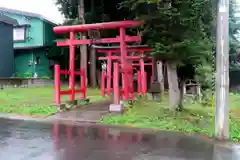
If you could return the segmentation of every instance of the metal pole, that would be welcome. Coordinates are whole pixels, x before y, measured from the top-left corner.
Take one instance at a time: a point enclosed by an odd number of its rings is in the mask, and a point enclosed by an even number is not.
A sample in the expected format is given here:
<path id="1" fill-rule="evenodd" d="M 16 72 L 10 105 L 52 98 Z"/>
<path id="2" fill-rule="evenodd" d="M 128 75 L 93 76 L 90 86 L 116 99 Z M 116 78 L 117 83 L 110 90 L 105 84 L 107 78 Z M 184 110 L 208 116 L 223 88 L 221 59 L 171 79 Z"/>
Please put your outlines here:
<path id="1" fill-rule="evenodd" d="M 229 0 L 219 0 L 218 5 L 217 27 L 216 54 L 216 102 L 215 123 L 215 133 L 217 138 L 220 139 L 228 139 L 229 137 L 229 127 L 228 123 L 229 119 L 228 113 L 228 109 L 229 103 L 228 105 L 229 93 Z"/>

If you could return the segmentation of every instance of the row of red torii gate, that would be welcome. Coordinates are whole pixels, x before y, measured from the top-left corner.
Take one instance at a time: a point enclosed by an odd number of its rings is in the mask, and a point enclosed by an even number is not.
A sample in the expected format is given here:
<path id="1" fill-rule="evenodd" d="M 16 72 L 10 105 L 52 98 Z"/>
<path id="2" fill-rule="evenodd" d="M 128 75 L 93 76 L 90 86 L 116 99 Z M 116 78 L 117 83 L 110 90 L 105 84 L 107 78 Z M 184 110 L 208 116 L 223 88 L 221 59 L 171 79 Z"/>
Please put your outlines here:
<path id="1" fill-rule="evenodd" d="M 69 70 L 60 70 L 60 65 L 55 65 L 55 100 L 56 104 L 61 104 L 61 95 L 69 95 L 70 102 L 76 100 L 76 94 L 80 94 L 82 100 L 86 100 L 87 85 L 86 82 L 86 68 L 81 68 L 79 72 L 75 70 L 75 50 L 76 46 L 84 45 L 101 44 L 120 44 L 120 48 L 109 48 L 97 49 L 96 51 L 100 53 L 105 53 L 108 55 L 104 57 L 99 57 L 99 60 L 105 60 L 107 63 L 107 71 L 102 71 L 101 78 L 101 96 L 109 95 L 113 94 L 114 100 L 113 104 L 109 106 L 110 111 L 120 110 L 124 107 L 120 104 L 120 100 L 126 101 L 133 100 L 135 98 L 133 81 L 134 83 L 134 75 L 137 74 L 137 89 L 138 95 L 144 96 L 147 91 L 147 75 L 145 70 L 146 66 L 151 66 L 152 74 L 152 78 L 154 75 L 154 70 L 153 61 L 152 57 L 148 53 L 153 50 L 149 47 L 143 46 L 129 46 L 126 44 L 133 42 L 137 42 L 141 41 L 142 37 L 138 35 L 136 36 L 130 36 L 126 35 L 126 29 L 129 28 L 138 26 L 144 23 L 142 21 L 138 21 L 130 20 L 131 21 L 108 22 L 104 23 L 90 24 L 79 25 L 69 26 L 59 26 L 54 28 L 54 32 L 57 34 L 63 34 L 70 33 L 70 38 L 63 41 L 58 41 L 57 46 L 61 47 L 65 46 L 69 46 Z M 76 39 L 75 33 L 81 33 L 86 32 L 92 30 L 109 30 L 111 29 L 118 29 L 120 34 L 120 35 L 114 38 L 83 39 Z M 69 75 L 69 90 L 61 90 L 60 83 L 60 74 Z M 75 83 L 75 75 L 80 75 L 80 88 L 76 90 Z M 136 67 L 140 68 L 136 71 Z"/>

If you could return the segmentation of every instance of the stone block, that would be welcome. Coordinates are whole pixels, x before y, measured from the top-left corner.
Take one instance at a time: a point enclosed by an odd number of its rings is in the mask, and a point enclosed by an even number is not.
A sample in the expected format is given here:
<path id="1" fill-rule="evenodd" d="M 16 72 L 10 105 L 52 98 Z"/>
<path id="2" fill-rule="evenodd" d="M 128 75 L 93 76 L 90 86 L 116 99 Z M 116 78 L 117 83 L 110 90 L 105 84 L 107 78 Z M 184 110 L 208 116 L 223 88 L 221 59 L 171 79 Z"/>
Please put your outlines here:
<path id="1" fill-rule="evenodd" d="M 156 101 L 160 101 L 160 93 L 152 93 L 152 100 Z"/>
<path id="2" fill-rule="evenodd" d="M 56 107 L 57 108 L 57 112 L 61 112 L 65 110 L 66 106 L 65 104 L 53 104 L 52 106 Z"/>
<path id="3" fill-rule="evenodd" d="M 123 113 L 124 109 L 124 105 L 122 104 L 110 104 L 109 108 L 109 112 L 118 113 Z"/>
<path id="4" fill-rule="evenodd" d="M 84 99 L 79 99 L 81 100 L 77 100 L 77 105 L 85 105 L 89 104 L 90 100 L 88 99 L 82 100 Z"/>
<path id="5" fill-rule="evenodd" d="M 158 82 L 153 82 L 153 84 L 152 82 L 148 91 L 148 93 L 160 93 L 160 83 Z"/>
<path id="6" fill-rule="evenodd" d="M 77 105 L 77 100 L 72 100 L 74 101 L 67 101 L 66 104 L 73 105 Z"/>
<path id="7" fill-rule="evenodd" d="M 64 109 L 68 110 L 75 107 L 77 104 L 77 100 L 72 100 L 74 101 L 67 101 L 65 106 L 66 108 Z"/>

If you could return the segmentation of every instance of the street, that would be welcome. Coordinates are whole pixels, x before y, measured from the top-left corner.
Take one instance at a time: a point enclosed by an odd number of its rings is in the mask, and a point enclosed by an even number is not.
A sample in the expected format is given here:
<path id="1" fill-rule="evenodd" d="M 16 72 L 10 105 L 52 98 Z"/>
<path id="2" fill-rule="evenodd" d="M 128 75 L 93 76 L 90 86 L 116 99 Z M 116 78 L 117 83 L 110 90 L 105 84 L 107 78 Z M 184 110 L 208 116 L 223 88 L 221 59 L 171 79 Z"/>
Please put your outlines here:
<path id="1" fill-rule="evenodd" d="M 105 160 L 161 160 L 229 160 L 233 159 L 234 160 L 240 159 L 240 150 L 233 147 L 226 147 L 215 143 L 211 140 L 208 140 L 198 137 L 168 132 L 155 132 L 137 129 L 110 127 L 98 125 L 82 124 L 71 124 L 71 122 L 67 122 L 63 124 L 57 121 L 52 123 L 29 121 L 0 119 L 0 124 L 1 128 L 0 133 L 0 159 L 15 160 L 96 160 L 100 159 Z"/>

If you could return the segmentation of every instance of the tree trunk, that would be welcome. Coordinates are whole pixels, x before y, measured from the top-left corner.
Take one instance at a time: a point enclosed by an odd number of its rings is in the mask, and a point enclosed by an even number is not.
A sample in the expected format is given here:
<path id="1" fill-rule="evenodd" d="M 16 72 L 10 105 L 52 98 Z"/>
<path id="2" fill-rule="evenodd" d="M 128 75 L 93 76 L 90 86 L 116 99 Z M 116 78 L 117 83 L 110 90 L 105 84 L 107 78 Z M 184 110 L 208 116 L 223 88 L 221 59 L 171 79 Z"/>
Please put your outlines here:
<path id="1" fill-rule="evenodd" d="M 87 67 L 87 45 L 81 45 L 80 47 L 81 63 L 80 61 L 81 65 L 81 68 L 85 68 L 86 72 L 86 79 L 87 77 L 86 82 L 88 83 L 87 79 L 88 80 L 87 76 L 88 78 Z M 81 24 L 85 24 L 85 17 L 84 4 L 84 0 L 79 0 L 79 19 L 81 23 Z M 86 33 L 81 33 L 81 39 L 86 39 Z"/>
<path id="2" fill-rule="evenodd" d="M 160 99 L 162 100 L 164 96 L 164 82 L 163 69 L 163 65 L 162 61 L 157 61 L 157 79 L 159 83 L 160 87 Z"/>
<path id="3" fill-rule="evenodd" d="M 179 102 L 179 106 L 178 107 L 179 111 L 182 111 L 183 109 L 183 103 L 185 92 L 185 88 L 186 90 L 185 85 L 185 80 L 181 80 L 180 83 L 180 93 Z"/>
<path id="4" fill-rule="evenodd" d="M 96 73 L 97 75 L 96 70 L 96 52 L 95 48 L 91 47 L 90 56 L 90 79 L 91 87 L 96 88 L 97 86 L 97 82 Z"/>
<path id="5" fill-rule="evenodd" d="M 101 69 L 97 68 L 96 73 L 97 71 L 97 86 L 100 87 L 101 87 Z"/>
<path id="6" fill-rule="evenodd" d="M 170 107 L 173 109 L 177 109 L 179 105 L 180 94 L 178 82 L 177 70 L 177 66 L 176 62 L 171 61 L 173 62 L 167 62 L 167 71 L 168 79 L 169 93 Z"/>

